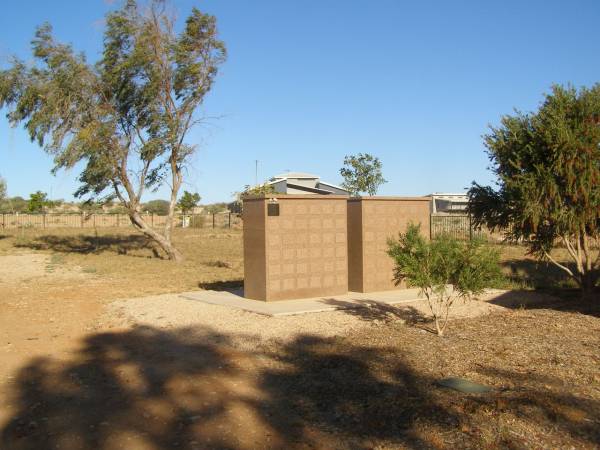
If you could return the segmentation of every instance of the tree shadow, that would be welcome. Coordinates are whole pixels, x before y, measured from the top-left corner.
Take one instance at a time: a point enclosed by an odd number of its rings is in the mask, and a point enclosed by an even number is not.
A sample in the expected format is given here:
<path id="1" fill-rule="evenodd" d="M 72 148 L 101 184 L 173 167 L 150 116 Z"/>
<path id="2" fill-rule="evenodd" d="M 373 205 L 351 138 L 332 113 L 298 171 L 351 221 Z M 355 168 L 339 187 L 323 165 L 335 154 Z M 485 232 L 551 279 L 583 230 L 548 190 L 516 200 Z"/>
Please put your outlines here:
<path id="1" fill-rule="evenodd" d="M 511 259 L 503 262 L 502 265 L 508 281 L 520 286 L 524 286 L 539 289 L 572 287 L 572 283 L 566 273 L 550 262 L 530 259 Z M 575 269 L 575 264 L 570 262 L 565 262 L 565 265 L 573 270 Z"/>
<path id="2" fill-rule="evenodd" d="M 407 363 L 399 347 L 359 345 L 345 340 L 304 335 L 286 343 L 261 346 L 251 336 L 222 334 L 205 327 L 184 328 L 170 331 L 140 326 L 131 330 L 90 335 L 71 361 L 36 358 L 18 372 L 9 403 L 14 406 L 14 413 L 0 432 L 0 447 L 9 449 L 96 449 L 127 448 L 187 449 L 208 448 L 231 449 L 260 448 L 371 448 L 381 444 L 385 447 L 434 448 L 442 446 L 420 430 L 431 428 L 449 439 L 454 448 L 477 444 L 472 437 L 460 432 L 460 425 L 480 417 L 469 413 L 477 404 L 490 404 L 494 399 L 456 393 L 435 387 L 436 379 Z M 596 440 L 597 433 L 566 415 L 552 423 L 566 433 Z M 248 339 L 252 349 L 242 353 L 231 346 L 234 339 Z M 506 395 L 505 410 L 521 408 L 521 397 Z M 598 403 L 590 400 L 581 405 L 598 421 Z M 543 409 L 548 401 L 536 392 L 529 400 Z M 572 404 L 579 400 L 566 394 L 559 400 Z M 497 377 L 508 377 L 512 374 L 498 372 Z"/>
<path id="3" fill-rule="evenodd" d="M 387 444 L 408 446 L 412 448 L 430 448 L 432 444 L 423 440 L 413 428 L 418 419 L 419 425 L 434 424 L 454 429 L 460 420 L 452 411 L 439 403 L 433 394 L 434 380 L 426 375 L 417 373 L 400 357 L 388 358 L 398 354 L 396 349 L 336 345 L 336 340 L 309 336 L 303 336 L 284 346 L 279 356 L 280 367 L 266 371 L 260 378 L 260 386 L 272 399 L 270 406 L 276 420 L 271 423 L 279 433 L 287 435 L 292 443 L 306 443 L 308 423 L 322 432 L 315 445 L 322 448 L 372 448 L 382 441 Z"/>
<path id="4" fill-rule="evenodd" d="M 409 432 L 415 418 L 456 424 L 454 416 L 433 403 L 428 392 L 429 379 L 418 376 L 400 360 L 394 360 L 393 366 L 382 368 L 390 379 L 383 379 L 374 370 L 374 366 L 383 364 L 385 351 L 348 345 L 341 349 L 331 345 L 332 341 L 316 337 L 304 336 L 274 350 L 261 351 L 258 345 L 253 345 L 254 350 L 242 354 L 230 348 L 231 337 L 206 328 L 187 328 L 170 332 L 148 327 L 141 327 L 129 331 L 102 333 L 89 336 L 72 362 L 64 363 L 47 358 L 37 358 L 21 369 L 10 400 L 17 410 L 0 433 L 0 448 L 41 450 L 59 448 L 95 449 L 122 448 L 218 448 L 223 449 L 321 447 L 347 447 L 349 442 L 360 442 L 369 438 L 421 442 Z M 383 400 L 405 402 L 406 397 L 413 400 L 399 409 L 391 408 Z"/>
<path id="5" fill-rule="evenodd" d="M 558 291 L 552 289 L 531 291 L 523 290 L 513 290 L 500 294 L 487 302 L 511 309 L 549 309 L 567 312 L 574 312 L 589 315 L 600 318 L 600 288 L 597 288 L 591 299 L 582 299 L 580 291 L 575 289 Z"/>
<path id="6" fill-rule="evenodd" d="M 45 235 L 24 243 L 20 242 L 15 244 L 15 247 L 22 248 L 27 248 L 35 250 L 51 250 L 55 252 L 66 253 L 95 254 L 110 251 L 127 256 L 128 252 L 146 249 L 152 251 L 155 257 L 160 257 L 159 253 L 155 246 L 150 239 L 142 235 L 104 235 L 100 236 L 84 235 L 61 236 L 53 235 Z"/>
<path id="7" fill-rule="evenodd" d="M 113 440 L 131 441 L 131 445 L 143 443 L 162 448 L 190 448 L 194 424 L 222 414 L 226 405 L 220 400 L 208 395 L 221 387 L 216 380 L 206 392 L 193 383 L 187 384 L 181 381 L 193 377 L 225 376 L 236 370 L 226 354 L 214 342 L 227 343 L 227 337 L 207 330 L 198 333 L 187 328 L 176 334 L 146 327 L 141 327 L 127 332 L 98 334 L 88 337 L 74 361 L 64 366 L 45 358 L 37 358 L 19 372 L 15 400 L 19 410 L 2 431 L 1 448 L 22 449 L 40 449 L 69 448 L 98 449 L 115 447 Z M 174 385 L 178 382 L 182 383 L 182 390 Z"/>
<path id="8" fill-rule="evenodd" d="M 221 291 L 225 291 L 237 293 L 242 289 L 243 289 L 244 281 L 243 279 L 235 279 L 233 280 L 221 280 L 209 282 L 199 282 L 198 287 L 205 290 Z"/>
<path id="9" fill-rule="evenodd" d="M 357 300 L 350 302 L 331 298 L 326 300 L 325 303 L 331 305 L 339 307 L 345 313 L 361 319 L 368 322 L 377 322 L 388 323 L 401 321 L 409 325 L 424 325 L 432 322 L 431 318 L 427 316 L 417 309 L 411 306 L 395 305 L 372 300 Z"/>

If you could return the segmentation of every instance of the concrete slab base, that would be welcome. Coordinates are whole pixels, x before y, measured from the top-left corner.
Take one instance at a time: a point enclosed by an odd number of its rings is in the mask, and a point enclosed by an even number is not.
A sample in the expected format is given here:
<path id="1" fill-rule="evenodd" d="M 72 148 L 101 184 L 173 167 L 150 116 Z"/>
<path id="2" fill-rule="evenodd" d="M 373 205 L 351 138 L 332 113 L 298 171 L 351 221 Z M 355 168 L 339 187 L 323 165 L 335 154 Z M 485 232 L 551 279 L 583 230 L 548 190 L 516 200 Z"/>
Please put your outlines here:
<path id="1" fill-rule="evenodd" d="M 311 298 L 270 302 L 257 301 L 244 298 L 242 289 L 227 291 L 216 291 L 206 290 L 183 293 L 181 297 L 210 304 L 229 307 L 269 316 L 282 316 L 313 313 L 343 309 L 362 307 L 377 304 L 388 305 L 413 302 L 422 299 L 418 289 L 408 289 L 370 293 L 352 293 L 336 296 Z"/>

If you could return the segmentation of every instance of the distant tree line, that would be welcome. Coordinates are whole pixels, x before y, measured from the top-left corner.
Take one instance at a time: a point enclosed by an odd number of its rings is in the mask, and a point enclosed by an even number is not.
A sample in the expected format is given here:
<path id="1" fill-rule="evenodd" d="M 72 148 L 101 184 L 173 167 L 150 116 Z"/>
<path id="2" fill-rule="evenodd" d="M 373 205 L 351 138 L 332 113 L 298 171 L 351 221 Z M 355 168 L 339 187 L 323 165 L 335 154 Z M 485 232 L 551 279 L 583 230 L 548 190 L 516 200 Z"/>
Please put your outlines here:
<path id="1" fill-rule="evenodd" d="M 24 213 L 37 214 L 43 213 L 104 214 L 127 214 L 128 210 L 117 202 L 66 202 L 62 200 L 50 200 L 46 192 L 38 191 L 31 194 L 28 199 L 18 196 L 10 197 L 6 196 L 6 182 L 0 178 L 0 213 L 7 214 Z M 142 213 L 164 216 L 169 215 L 170 202 L 162 199 L 155 199 L 142 204 L 141 209 Z M 191 214 L 199 204 L 201 198 L 199 194 L 185 191 L 177 204 L 177 209 L 184 214 Z M 230 211 L 229 204 L 222 202 L 203 205 L 203 211 L 212 214 Z"/>

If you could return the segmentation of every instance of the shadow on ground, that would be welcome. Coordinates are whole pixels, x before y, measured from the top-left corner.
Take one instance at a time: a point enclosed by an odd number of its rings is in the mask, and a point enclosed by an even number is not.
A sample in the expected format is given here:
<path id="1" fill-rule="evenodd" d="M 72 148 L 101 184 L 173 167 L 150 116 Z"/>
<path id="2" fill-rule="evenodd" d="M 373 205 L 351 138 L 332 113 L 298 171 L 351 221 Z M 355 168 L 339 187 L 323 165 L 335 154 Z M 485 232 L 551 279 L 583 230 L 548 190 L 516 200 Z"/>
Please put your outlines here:
<path id="1" fill-rule="evenodd" d="M 240 353 L 228 347 L 232 338 L 209 329 L 189 328 L 169 332 L 145 326 L 128 331 L 102 333 L 89 336 L 71 362 L 64 362 L 43 358 L 34 359 L 17 374 L 10 401 L 15 412 L 0 433 L 0 447 L 10 449 L 172 449 L 217 448 L 221 449 L 268 448 L 371 448 L 381 444 L 414 448 L 459 448 L 481 444 L 479 435 L 464 431 L 472 428 L 480 413 L 494 408 L 531 415 L 532 420 L 546 421 L 555 404 L 576 405 L 582 401 L 565 393 L 558 398 L 546 392 L 498 393 L 484 397 L 462 395 L 435 387 L 434 379 L 413 369 L 404 359 L 399 348 L 357 346 L 343 340 L 303 336 L 286 344 Z M 597 443 L 600 435 L 593 422 L 579 421 L 572 411 L 553 424 L 561 432 Z M 578 406 L 597 415 L 600 406 L 592 401 L 585 401 Z M 510 373 L 500 373 L 503 378 L 517 377 Z M 497 445 L 506 437 L 499 433 Z"/>
<path id="2" fill-rule="evenodd" d="M 325 304 L 336 306 L 343 310 L 344 313 L 357 317 L 368 322 L 386 322 L 384 323 L 399 321 L 411 325 L 423 325 L 431 322 L 431 319 L 415 308 L 410 306 L 393 305 L 371 300 L 358 300 L 354 303 L 344 301 L 331 298 L 325 300 Z"/>
<path id="3" fill-rule="evenodd" d="M 234 280 L 223 280 L 208 282 L 199 282 L 198 287 L 205 290 L 222 291 L 228 291 L 238 293 L 239 289 L 243 289 L 244 283 L 243 279 L 236 279 Z"/>
<path id="4" fill-rule="evenodd" d="M 150 239 L 142 235 L 103 235 L 99 236 L 85 235 L 59 236 L 55 235 L 45 235 L 26 242 L 19 242 L 14 245 L 19 248 L 27 248 L 35 250 L 50 250 L 63 253 L 77 253 L 84 254 L 99 253 L 107 251 L 112 251 L 119 254 L 128 254 L 128 252 L 145 249 L 152 251 L 155 257 L 159 257 L 159 253 Z"/>
<path id="5" fill-rule="evenodd" d="M 600 317 L 600 288 L 597 288 L 588 300 L 581 300 L 581 292 L 576 289 L 543 289 L 534 291 L 522 290 L 514 290 L 508 291 L 500 295 L 488 302 L 511 309 L 550 309 L 567 312 L 575 312 L 590 315 L 596 317 Z"/>
<path id="6" fill-rule="evenodd" d="M 559 288 L 572 287 L 572 283 L 566 273 L 556 266 L 546 261 L 539 261 L 531 259 L 511 259 L 503 262 L 502 265 L 509 281 L 518 286 L 534 288 Z M 575 263 L 564 262 L 570 269 L 575 270 Z"/>

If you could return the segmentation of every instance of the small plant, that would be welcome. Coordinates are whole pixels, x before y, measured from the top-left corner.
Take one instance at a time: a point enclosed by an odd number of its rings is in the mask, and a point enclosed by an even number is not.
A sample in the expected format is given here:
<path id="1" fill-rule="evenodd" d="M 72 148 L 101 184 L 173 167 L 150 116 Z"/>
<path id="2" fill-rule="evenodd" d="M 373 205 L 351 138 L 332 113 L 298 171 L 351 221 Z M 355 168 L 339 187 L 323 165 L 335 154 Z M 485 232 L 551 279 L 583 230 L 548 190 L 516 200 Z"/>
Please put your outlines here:
<path id="1" fill-rule="evenodd" d="M 464 242 L 447 235 L 442 235 L 430 241 L 421 235 L 419 225 L 410 224 L 405 234 L 401 233 L 397 241 L 390 240 L 388 254 L 395 260 L 394 278 L 397 285 L 404 280 L 410 287 L 418 287 L 425 296 L 434 320 L 437 334 L 443 335 L 447 325 L 449 311 L 457 299 L 467 300 L 483 292 L 485 288 L 493 284 L 500 275 L 499 253 L 479 240 Z"/>

